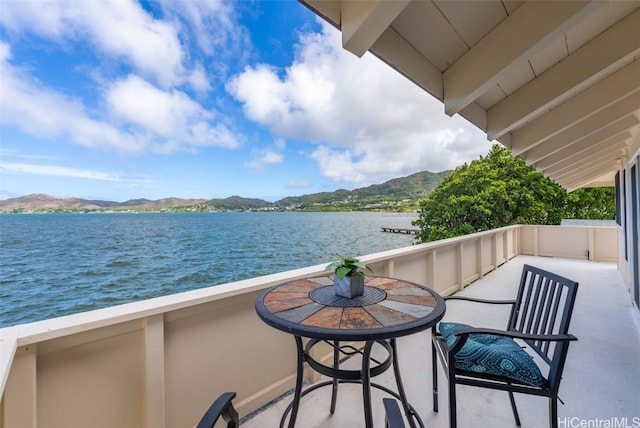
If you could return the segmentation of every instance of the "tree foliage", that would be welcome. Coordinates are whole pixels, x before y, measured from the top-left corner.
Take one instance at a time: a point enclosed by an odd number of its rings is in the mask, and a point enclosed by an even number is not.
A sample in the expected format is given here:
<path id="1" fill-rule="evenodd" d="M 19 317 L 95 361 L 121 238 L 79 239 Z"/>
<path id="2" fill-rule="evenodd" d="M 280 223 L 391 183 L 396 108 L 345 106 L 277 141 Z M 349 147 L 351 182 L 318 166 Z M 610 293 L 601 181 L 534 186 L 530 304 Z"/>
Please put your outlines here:
<path id="1" fill-rule="evenodd" d="M 585 219 L 613 219 L 615 215 L 614 193 L 612 188 L 579 189 L 570 193 L 525 163 L 523 159 L 512 156 L 510 151 L 497 143 L 486 156 L 457 168 L 427 199 L 420 202 L 419 217 L 412 223 L 421 229 L 415 238 L 420 242 L 427 242 L 501 227 L 514 224 L 531 224 L 558 225 L 562 219 L 580 218 Z"/>

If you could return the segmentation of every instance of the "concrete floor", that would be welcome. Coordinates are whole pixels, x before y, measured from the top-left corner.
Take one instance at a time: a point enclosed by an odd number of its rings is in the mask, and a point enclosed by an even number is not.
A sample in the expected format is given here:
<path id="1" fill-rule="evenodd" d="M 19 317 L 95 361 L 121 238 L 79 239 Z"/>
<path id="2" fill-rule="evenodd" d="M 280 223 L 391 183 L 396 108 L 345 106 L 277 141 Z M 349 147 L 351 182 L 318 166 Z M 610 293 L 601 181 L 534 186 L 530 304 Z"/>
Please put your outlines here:
<path id="1" fill-rule="evenodd" d="M 557 273 L 579 282 L 579 289 L 570 331 L 580 339 L 571 344 L 559 394 L 565 405 L 559 404 L 559 428 L 616 426 L 621 427 L 640 427 L 640 312 L 632 305 L 630 297 L 614 264 L 569 259 L 520 256 L 468 287 L 461 293 L 485 298 L 508 299 L 514 298 L 522 267 L 526 263 Z M 441 428 L 448 427 L 448 411 L 445 376 L 440 368 L 440 413 L 432 412 L 430 331 L 414 335 L 398 339 L 399 361 L 408 398 L 422 418 L 427 427 Z M 320 388 L 302 399 L 296 426 L 301 428 L 324 427 L 364 427 L 362 408 L 361 388 L 357 385 L 340 385 L 336 414 L 329 415 L 330 388 Z M 463 386 L 458 386 L 458 427 L 515 427 L 507 393 Z M 446 319 L 487 327 L 504 328 L 509 308 L 490 305 L 472 306 L 468 303 L 453 302 L 448 305 Z M 548 427 L 548 399 L 516 394 L 516 401 L 523 427 Z M 270 428 L 279 426 L 280 417 L 292 396 L 287 396 L 254 416 L 241 422 L 243 428 Z M 382 401 L 386 394 L 374 388 L 373 395 L 375 426 L 384 427 L 384 412 Z M 373 380 L 395 390 L 392 369 Z"/>

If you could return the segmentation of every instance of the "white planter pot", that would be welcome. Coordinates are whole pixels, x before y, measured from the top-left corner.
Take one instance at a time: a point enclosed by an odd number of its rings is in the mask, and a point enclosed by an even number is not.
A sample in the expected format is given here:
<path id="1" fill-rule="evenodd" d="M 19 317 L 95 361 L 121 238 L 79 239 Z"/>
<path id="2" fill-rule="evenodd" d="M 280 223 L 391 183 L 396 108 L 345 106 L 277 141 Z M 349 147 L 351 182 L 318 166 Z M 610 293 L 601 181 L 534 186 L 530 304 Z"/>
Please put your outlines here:
<path id="1" fill-rule="evenodd" d="M 362 295 L 364 292 L 364 278 L 360 275 L 356 275 L 352 276 L 346 276 L 342 279 L 340 279 L 336 276 L 334 276 L 334 286 L 335 294 L 342 297 L 351 298 Z"/>

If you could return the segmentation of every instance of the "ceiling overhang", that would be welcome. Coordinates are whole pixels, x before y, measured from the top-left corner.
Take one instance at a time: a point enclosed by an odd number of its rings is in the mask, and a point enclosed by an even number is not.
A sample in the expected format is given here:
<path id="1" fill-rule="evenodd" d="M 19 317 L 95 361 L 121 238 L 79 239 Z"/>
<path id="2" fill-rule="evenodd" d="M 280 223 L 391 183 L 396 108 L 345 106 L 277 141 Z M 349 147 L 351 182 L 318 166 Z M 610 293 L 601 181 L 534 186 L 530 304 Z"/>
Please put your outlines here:
<path id="1" fill-rule="evenodd" d="M 614 174 L 640 143 L 640 0 L 622 2 L 614 0 L 573 1 L 469 0 L 299 0 L 341 31 L 344 48 L 358 56 L 371 52 L 443 103 L 443 111 L 449 115 L 460 114 L 486 133 L 488 139 L 498 141 L 549 177 L 570 190 L 580 187 L 613 185 Z"/>

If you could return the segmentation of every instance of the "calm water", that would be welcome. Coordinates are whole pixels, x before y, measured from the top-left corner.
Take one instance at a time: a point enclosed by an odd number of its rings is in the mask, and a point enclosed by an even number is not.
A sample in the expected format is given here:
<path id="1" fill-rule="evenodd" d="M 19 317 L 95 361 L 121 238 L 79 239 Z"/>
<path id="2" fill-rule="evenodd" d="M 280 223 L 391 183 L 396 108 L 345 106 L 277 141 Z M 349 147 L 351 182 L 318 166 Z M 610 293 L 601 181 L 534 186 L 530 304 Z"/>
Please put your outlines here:
<path id="1" fill-rule="evenodd" d="M 333 253 L 357 256 L 412 245 L 414 236 L 380 232 L 381 226 L 411 227 L 413 217 L 399 214 L 363 213 L 177 213 L 120 214 L 85 214 L 0 215 L 0 326 L 13 325 L 175 293 L 331 261 Z"/>

